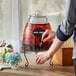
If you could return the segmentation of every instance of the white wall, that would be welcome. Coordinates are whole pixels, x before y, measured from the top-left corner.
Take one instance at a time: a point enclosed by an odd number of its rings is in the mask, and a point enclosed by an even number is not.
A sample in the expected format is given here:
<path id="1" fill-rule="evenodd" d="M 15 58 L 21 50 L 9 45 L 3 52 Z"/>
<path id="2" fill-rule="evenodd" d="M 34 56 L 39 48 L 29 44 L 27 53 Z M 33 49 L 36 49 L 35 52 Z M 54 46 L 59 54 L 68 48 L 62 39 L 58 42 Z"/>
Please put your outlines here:
<path id="1" fill-rule="evenodd" d="M 0 36 L 0 40 L 6 40 L 8 44 L 9 43 L 12 43 L 14 47 L 15 51 L 19 50 L 19 27 L 20 25 L 19 18 L 20 20 L 19 16 L 20 12 L 19 14 L 19 1 L 21 0 L 2 0 L 2 7 L 3 21 L 2 19 L 3 24 L 0 26 L 2 29 L 1 31 L 0 29 L 1 35 Z"/>
<path id="2" fill-rule="evenodd" d="M 48 17 L 49 22 L 52 26 L 53 30 L 56 30 L 57 26 L 61 23 L 63 17 L 65 6 L 65 1 L 67 0 L 21 0 L 22 6 L 22 13 L 23 21 L 22 22 L 24 27 L 29 16 L 30 15 L 34 14 L 36 10 L 40 10 L 42 15 L 44 15 Z"/>

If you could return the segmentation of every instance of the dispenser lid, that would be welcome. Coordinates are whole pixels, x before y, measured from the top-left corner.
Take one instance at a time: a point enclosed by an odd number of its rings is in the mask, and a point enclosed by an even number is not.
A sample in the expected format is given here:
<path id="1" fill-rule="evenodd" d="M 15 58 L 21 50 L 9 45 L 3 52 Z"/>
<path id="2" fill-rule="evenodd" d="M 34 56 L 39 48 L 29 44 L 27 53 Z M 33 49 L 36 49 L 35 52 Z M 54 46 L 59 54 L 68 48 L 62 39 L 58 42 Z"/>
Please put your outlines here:
<path id="1" fill-rule="evenodd" d="M 30 21 L 30 23 L 33 24 L 46 24 L 47 22 L 47 17 L 46 16 L 42 16 L 39 10 L 38 10 L 34 13 L 36 14 L 30 15 L 30 19 L 29 17 Z"/>

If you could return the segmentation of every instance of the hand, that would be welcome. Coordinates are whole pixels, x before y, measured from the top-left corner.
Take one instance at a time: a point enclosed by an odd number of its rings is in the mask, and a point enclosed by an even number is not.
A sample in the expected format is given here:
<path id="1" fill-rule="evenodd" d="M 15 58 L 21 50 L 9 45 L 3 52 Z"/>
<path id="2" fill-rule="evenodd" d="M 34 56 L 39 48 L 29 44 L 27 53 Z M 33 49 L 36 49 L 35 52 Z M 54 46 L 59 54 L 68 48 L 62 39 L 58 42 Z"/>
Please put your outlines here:
<path id="1" fill-rule="evenodd" d="M 54 39 L 55 37 L 55 31 L 50 30 L 46 30 L 42 35 L 41 41 L 42 40 L 44 42 L 49 42 L 51 40 L 49 39 Z"/>
<path id="2" fill-rule="evenodd" d="M 36 63 L 38 64 L 42 64 L 46 62 L 48 59 L 49 61 L 50 56 L 51 57 L 49 52 L 47 51 L 45 52 L 39 52 L 36 56 Z"/>

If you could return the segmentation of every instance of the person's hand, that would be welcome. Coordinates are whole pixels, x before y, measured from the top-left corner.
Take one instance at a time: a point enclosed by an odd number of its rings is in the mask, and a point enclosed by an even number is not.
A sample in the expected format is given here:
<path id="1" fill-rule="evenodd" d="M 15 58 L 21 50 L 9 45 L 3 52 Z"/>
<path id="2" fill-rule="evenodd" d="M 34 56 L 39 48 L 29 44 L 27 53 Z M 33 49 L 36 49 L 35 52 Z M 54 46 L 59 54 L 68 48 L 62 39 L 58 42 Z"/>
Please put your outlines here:
<path id="1" fill-rule="evenodd" d="M 48 60 L 50 60 L 48 59 L 52 57 L 51 56 L 49 52 L 47 51 L 43 52 L 39 52 L 36 56 L 36 63 L 39 64 L 43 64 Z"/>
<path id="2" fill-rule="evenodd" d="M 46 30 L 42 35 L 41 41 L 42 40 L 44 42 L 49 42 L 51 40 L 49 39 L 54 39 L 55 37 L 55 31 L 50 30 Z"/>

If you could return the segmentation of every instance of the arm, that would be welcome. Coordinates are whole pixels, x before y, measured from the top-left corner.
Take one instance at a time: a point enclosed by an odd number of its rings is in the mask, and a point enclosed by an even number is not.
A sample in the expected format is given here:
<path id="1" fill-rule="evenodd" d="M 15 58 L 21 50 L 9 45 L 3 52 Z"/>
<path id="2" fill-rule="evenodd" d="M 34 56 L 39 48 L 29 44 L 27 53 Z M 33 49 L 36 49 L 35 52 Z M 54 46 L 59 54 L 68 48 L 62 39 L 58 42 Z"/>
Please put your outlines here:
<path id="1" fill-rule="evenodd" d="M 53 56 L 56 52 L 68 38 L 71 37 L 71 36 L 73 33 L 75 27 L 76 21 L 76 3 L 75 5 L 76 1 L 76 0 L 67 0 L 68 2 L 67 1 L 67 5 L 66 9 L 67 7 L 66 14 L 62 23 L 58 28 L 57 30 L 55 39 L 52 45 L 48 51 L 39 53 L 36 55 L 36 60 L 37 64 L 40 64 L 46 61 Z"/>
<path id="2" fill-rule="evenodd" d="M 64 42 L 65 41 L 60 41 L 56 36 L 55 39 L 52 45 L 49 49 L 48 51 L 44 52 L 39 52 L 36 56 L 36 63 L 38 64 L 42 64 L 46 61 L 50 59 L 56 52 L 62 45 Z"/>
<path id="3" fill-rule="evenodd" d="M 55 39 L 52 45 L 49 49 L 48 51 L 49 55 L 49 59 L 50 58 L 56 53 L 56 50 L 57 52 L 59 48 L 63 45 L 64 41 L 59 40 L 56 36 Z"/>

